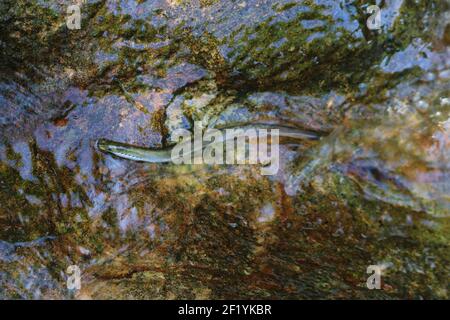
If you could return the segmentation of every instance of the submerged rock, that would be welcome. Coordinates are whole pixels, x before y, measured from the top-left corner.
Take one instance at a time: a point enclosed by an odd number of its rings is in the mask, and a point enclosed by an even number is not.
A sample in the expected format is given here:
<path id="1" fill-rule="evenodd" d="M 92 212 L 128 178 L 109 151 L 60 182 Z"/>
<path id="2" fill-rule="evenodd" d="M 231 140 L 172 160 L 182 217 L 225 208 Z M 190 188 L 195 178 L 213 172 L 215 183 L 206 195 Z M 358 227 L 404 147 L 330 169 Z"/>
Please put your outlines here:
<path id="1" fill-rule="evenodd" d="M 384 1 L 382 7 L 381 30 L 367 29 L 366 1 L 297 0 L 195 1 L 174 0 L 140 1 L 89 0 L 81 4 L 81 30 L 68 30 L 66 22 L 68 2 L 5 0 L 0 5 L 0 193 L 0 298 L 291 298 L 448 298 L 449 254 L 449 80 L 448 1 Z M 263 178 L 256 167 L 195 167 L 147 165 L 106 156 L 94 148 L 99 137 L 142 146 L 161 147 L 171 142 L 171 133 L 178 128 L 191 128 L 193 120 L 212 127 L 255 122 L 285 124 L 322 133 L 324 138 L 316 143 L 283 149 L 279 175 Z M 368 290 L 366 269 L 373 264 L 384 266 L 383 290 Z M 78 265 L 82 271 L 82 289 L 77 293 L 66 288 L 68 265 Z"/>

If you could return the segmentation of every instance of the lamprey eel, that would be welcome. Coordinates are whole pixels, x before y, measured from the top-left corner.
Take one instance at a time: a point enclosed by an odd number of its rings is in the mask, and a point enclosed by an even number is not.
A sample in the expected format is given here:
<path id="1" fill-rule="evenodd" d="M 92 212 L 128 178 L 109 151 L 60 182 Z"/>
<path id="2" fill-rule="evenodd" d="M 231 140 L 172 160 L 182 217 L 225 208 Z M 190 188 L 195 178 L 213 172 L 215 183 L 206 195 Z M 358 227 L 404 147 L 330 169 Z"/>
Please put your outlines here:
<path id="1" fill-rule="evenodd" d="M 172 162 L 172 147 L 160 149 L 152 148 L 146 148 L 122 143 L 104 139 L 100 139 L 97 143 L 98 149 L 103 152 L 108 153 L 121 158 L 142 162 L 155 163 L 165 163 Z M 249 129 L 279 129 L 279 134 L 278 135 L 280 139 L 311 141 L 319 140 L 322 136 L 322 134 L 317 132 L 304 130 L 296 128 L 270 125 L 251 125 L 229 128 L 221 128 L 220 131 L 223 132 L 227 129 L 240 129 L 244 132 Z M 225 139 L 209 142 L 204 142 L 202 149 L 213 144 L 225 143 L 227 139 L 224 133 Z M 192 154 L 198 150 L 194 147 L 191 152 Z M 191 143 L 191 140 L 180 143 Z"/>
<path id="2" fill-rule="evenodd" d="M 100 139 L 97 143 L 97 148 L 103 152 L 111 154 L 124 159 L 138 161 L 142 162 L 157 163 L 165 163 L 171 161 L 171 148 L 160 149 L 150 148 L 145 148 L 126 144 L 109 140 L 104 139 Z"/>

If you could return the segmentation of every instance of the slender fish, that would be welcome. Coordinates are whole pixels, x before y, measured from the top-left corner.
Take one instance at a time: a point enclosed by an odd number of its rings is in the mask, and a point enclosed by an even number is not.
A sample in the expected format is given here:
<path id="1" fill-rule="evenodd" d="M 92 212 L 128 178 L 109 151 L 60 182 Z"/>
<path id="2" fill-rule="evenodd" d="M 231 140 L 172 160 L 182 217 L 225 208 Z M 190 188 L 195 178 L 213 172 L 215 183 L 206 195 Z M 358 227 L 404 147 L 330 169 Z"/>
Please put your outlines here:
<path id="1" fill-rule="evenodd" d="M 97 143 L 97 148 L 103 152 L 111 154 L 121 158 L 142 162 L 157 163 L 163 163 L 172 162 L 172 148 L 159 149 L 151 148 L 144 148 L 104 139 L 100 139 Z M 303 130 L 296 128 L 277 126 L 269 124 L 260 124 L 258 125 L 248 125 L 230 128 L 222 128 L 219 130 L 223 131 L 227 129 L 242 129 L 244 133 L 249 129 L 278 129 L 280 138 L 299 140 L 315 141 L 321 139 L 321 134 L 316 132 Z M 228 135 L 224 134 L 225 139 L 212 142 L 213 143 L 225 143 Z M 199 150 L 192 148 L 191 152 L 192 154 Z M 210 144 L 206 143 L 201 147 L 204 148 Z M 184 143 L 191 143 L 191 141 L 185 141 Z"/>

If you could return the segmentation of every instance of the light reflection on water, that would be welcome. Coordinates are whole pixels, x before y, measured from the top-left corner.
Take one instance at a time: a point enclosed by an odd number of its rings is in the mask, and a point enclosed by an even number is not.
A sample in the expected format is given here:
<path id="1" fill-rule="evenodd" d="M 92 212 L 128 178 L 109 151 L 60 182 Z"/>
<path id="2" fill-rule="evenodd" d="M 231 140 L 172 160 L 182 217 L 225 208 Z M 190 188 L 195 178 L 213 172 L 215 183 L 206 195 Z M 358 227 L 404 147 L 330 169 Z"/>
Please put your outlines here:
<path id="1" fill-rule="evenodd" d="M 271 26 L 295 19 L 312 8 L 295 5 L 282 14 L 250 6 L 237 8 L 231 1 L 206 8 L 188 7 L 186 12 L 195 42 L 172 47 L 179 39 L 170 37 L 180 22 L 149 13 L 165 7 L 174 17 L 184 10 L 180 8 L 167 9 L 168 1 L 107 3 L 109 15 L 120 27 L 102 34 L 93 47 L 96 73 L 89 83 L 75 84 L 68 75 L 74 73 L 88 73 L 89 65 L 60 73 L 54 70 L 27 92 L 12 71 L 0 84 L 1 119 L 0 168 L 0 286 L 0 297 L 75 297 L 65 288 L 65 268 L 73 263 L 82 267 L 84 288 L 78 297 L 193 298 L 209 297 L 286 298 L 313 297 L 368 297 L 361 285 L 366 265 L 382 262 L 392 266 L 391 291 L 378 293 L 380 297 L 448 297 L 442 286 L 448 278 L 448 225 L 450 166 L 448 104 L 448 86 L 446 75 L 450 66 L 449 52 L 422 40 L 409 44 L 388 60 L 374 59 L 383 77 L 397 77 L 396 72 L 418 67 L 428 76 L 405 80 L 378 102 L 363 101 L 370 85 L 359 86 L 364 93 L 346 92 L 348 83 L 311 94 L 294 91 L 317 83 L 310 73 L 296 70 L 294 62 L 306 56 L 300 48 L 284 64 L 293 68 L 273 71 L 286 75 L 267 74 L 257 58 L 278 61 L 289 54 L 283 50 L 297 42 L 294 33 L 282 36 L 264 29 L 259 31 L 251 29 L 272 16 Z M 275 177 L 261 177 L 256 167 L 180 167 L 134 163 L 102 154 L 94 146 L 100 137 L 143 146 L 161 146 L 165 135 L 155 124 L 155 114 L 166 108 L 175 112 L 174 126 L 189 125 L 189 120 L 176 117 L 183 103 L 194 120 L 218 119 L 218 123 L 260 119 L 285 122 L 330 134 L 316 145 L 305 145 L 295 149 L 283 146 L 281 172 Z M 354 10 L 338 8 L 334 1 L 320 1 L 329 7 L 307 25 L 310 39 L 334 34 L 319 30 L 323 21 L 333 20 L 332 31 L 339 27 L 351 32 L 359 29 Z M 128 28 L 138 34 L 138 10 L 151 17 L 157 40 L 120 33 Z M 207 30 L 226 42 L 215 47 L 197 47 L 205 39 L 196 39 Z M 279 56 L 258 54 L 263 46 L 251 41 L 267 39 Z M 337 61 L 328 64 L 322 51 L 323 64 L 317 71 L 326 80 Z M 386 27 L 391 27 L 401 2 L 394 0 Z M 236 39 L 248 36 L 249 48 L 233 51 Z M 348 48 L 360 45 L 365 36 L 358 30 Z M 218 63 L 230 63 L 235 68 L 223 77 Z M 189 17 L 202 11 L 214 19 L 193 21 Z M 213 63 L 196 58 L 193 53 L 215 59 Z M 403 270 L 427 270 L 412 276 Z M 128 12 L 132 19 L 126 23 L 119 19 Z M 240 25 L 249 32 L 231 33 Z M 273 92 L 267 83 L 282 86 Z M 418 288 L 409 282 L 415 275 L 417 280 Z M 261 80 L 261 87 L 254 86 L 254 79 Z M 164 50 L 176 52 L 166 58 Z M 309 55 L 315 48 L 304 46 Z M 235 19 L 248 20 L 242 26 Z M 311 67 L 318 60 L 311 56 Z M 171 122 L 163 117 L 156 122 Z M 161 28 L 168 24 L 171 32 Z"/>

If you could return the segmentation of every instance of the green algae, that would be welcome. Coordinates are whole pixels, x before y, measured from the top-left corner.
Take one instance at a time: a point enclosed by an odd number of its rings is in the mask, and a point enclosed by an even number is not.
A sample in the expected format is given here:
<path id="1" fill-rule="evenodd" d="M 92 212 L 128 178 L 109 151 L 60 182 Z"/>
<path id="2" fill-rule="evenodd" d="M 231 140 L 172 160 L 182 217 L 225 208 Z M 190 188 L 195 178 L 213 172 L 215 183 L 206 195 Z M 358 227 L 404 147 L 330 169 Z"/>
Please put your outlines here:
<path id="1" fill-rule="evenodd" d="M 325 167 L 311 172 L 298 194 L 287 195 L 283 184 L 260 176 L 252 169 L 236 171 L 173 169 L 162 166 L 137 166 L 121 162 L 128 174 L 114 172 L 117 161 L 95 152 L 94 147 L 74 148 L 62 165 L 56 161 L 59 149 L 42 150 L 32 136 L 29 140 L 33 179 L 23 179 L 20 169 L 27 161 L 6 141 L 6 160 L 0 161 L 0 240 L 11 243 L 29 242 L 48 236 L 56 237 L 41 246 L 19 248 L 16 253 L 23 260 L 18 262 L 11 253 L 1 262 L 0 296 L 7 298 L 149 298 L 156 299 L 245 298 L 252 299 L 365 298 L 448 298 L 449 252 L 449 221 L 444 206 L 435 216 L 424 210 L 413 210 L 403 203 L 366 199 L 363 192 L 374 183 L 361 177 Z M 67 85 L 89 90 L 89 98 L 79 104 L 112 110 L 118 108 L 116 100 L 109 104 L 98 103 L 103 98 L 120 95 L 132 105 L 148 91 L 171 94 L 172 98 L 151 110 L 147 126 L 164 137 L 170 134 L 164 108 L 179 97 L 181 111 L 188 120 L 204 120 L 206 124 L 230 109 L 295 118 L 297 112 L 304 118 L 300 125 L 328 132 L 342 124 L 350 129 L 335 133 L 350 153 L 362 146 L 377 152 L 385 165 L 402 159 L 409 164 L 396 173 L 407 174 L 425 166 L 423 143 L 439 122 L 447 120 L 444 110 L 432 109 L 449 92 L 436 87 L 433 99 L 427 100 L 430 114 L 441 113 L 429 126 L 410 118 L 387 121 L 387 109 L 395 104 L 387 97 L 400 85 L 408 86 L 422 76 L 423 70 L 417 66 L 387 74 L 379 65 L 408 48 L 416 38 L 427 44 L 438 21 L 437 15 L 445 5 L 436 1 L 403 1 L 396 19 L 389 29 L 374 33 L 365 27 L 364 1 L 352 1 L 343 9 L 359 26 L 354 30 L 314 1 L 276 3 L 271 7 L 276 13 L 254 24 L 249 21 L 236 21 L 236 29 L 225 34 L 201 29 L 221 20 L 200 20 L 200 27 L 181 14 L 181 22 L 173 23 L 170 8 L 154 9 L 143 18 L 109 8 L 103 0 L 85 5 L 83 29 L 72 33 L 65 28 L 63 15 L 34 1 L 1 4 L 2 27 L 1 43 L 7 44 L 0 54 L 2 65 L 13 65 L 1 77 L 10 81 L 18 81 L 11 71 L 28 74 L 35 84 L 42 84 L 48 93 Z M 139 76 L 151 76 L 157 79 L 169 78 L 171 68 L 184 63 L 196 65 L 207 74 L 179 86 L 147 84 Z M 84 134 L 98 127 L 108 128 L 101 132 L 126 138 L 127 129 L 115 131 L 123 122 L 113 122 L 113 116 L 97 120 L 95 128 L 73 119 L 65 104 L 57 100 L 48 105 L 61 111 L 69 126 L 86 126 Z M 347 110 L 335 110 L 319 104 L 310 109 L 304 107 L 309 101 L 298 97 L 321 97 L 332 90 L 344 95 Z M 64 272 L 68 264 L 79 264 L 84 274 L 82 291 L 76 294 L 65 289 Z M 367 265 L 382 264 L 387 266 L 382 290 L 369 291 L 365 286 Z M 45 282 L 42 275 L 28 291 L 24 278 L 30 265 L 33 270 L 43 267 L 55 282 Z M 53 75 L 68 67 L 75 75 L 71 81 L 60 83 L 41 76 L 36 67 Z M 288 174 L 293 176 L 305 167 L 305 154 L 300 154 Z M 57 136 L 53 142 L 62 145 L 67 142 L 57 134 L 66 130 L 48 125 L 44 129 Z M 417 149 L 412 152 L 397 138 L 402 135 L 410 137 Z M 296 10 L 300 6 L 308 7 L 307 11 L 298 10 L 292 19 L 277 20 L 277 16 Z M 219 6 L 221 1 L 201 1 L 200 6 L 206 10 Z M 261 102 L 253 95 L 270 91 L 271 103 Z M 275 100 L 281 96 L 292 109 L 284 110 Z M 388 200 L 396 200 L 393 189 L 383 189 Z M 345 165 L 348 153 L 333 156 Z M 188 1 L 179 1 L 178 6 L 188 9 L 193 5 Z M 375 118 L 369 123 L 346 118 Z M 264 208 L 269 208 L 269 218 L 260 219 Z M 139 108 L 130 112 L 143 116 L 148 113 Z M 358 93 L 363 82 L 368 88 L 364 95 Z M 377 129 L 383 133 L 383 143 L 378 143 Z M 163 19 L 162 24 L 151 24 L 151 18 Z M 442 38 L 448 45 L 448 24 Z M 78 137 L 71 143 L 82 145 L 85 141 Z M 92 163 L 82 157 L 92 151 Z M 85 162 L 93 164 L 88 171 L 81 167 Z M 411 129 L 399 126 L 398 122 L 411 124 Z M 8 17 L 22 23 L 8 24 Z M 95 58 L 101 52 L 107 57 Z M 304 24 L 313 21 L 312 27 Z"/>

